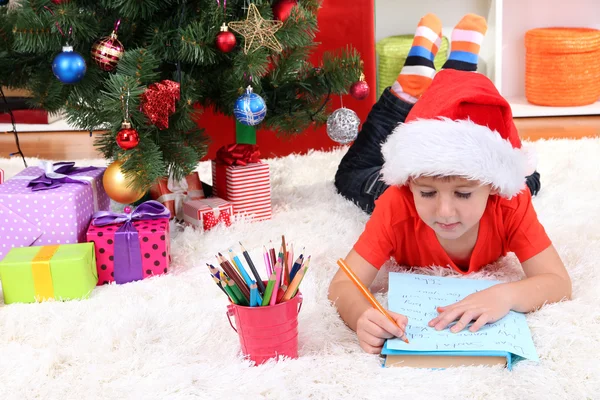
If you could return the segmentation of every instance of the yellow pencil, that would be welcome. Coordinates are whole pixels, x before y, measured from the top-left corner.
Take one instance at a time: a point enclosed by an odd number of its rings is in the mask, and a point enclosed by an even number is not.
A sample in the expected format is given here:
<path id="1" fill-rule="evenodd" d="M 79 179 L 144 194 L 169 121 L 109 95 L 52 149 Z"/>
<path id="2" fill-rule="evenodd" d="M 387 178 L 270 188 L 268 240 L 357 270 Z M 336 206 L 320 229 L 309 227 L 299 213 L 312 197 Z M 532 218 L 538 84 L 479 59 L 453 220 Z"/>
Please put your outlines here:
<path id="1" fill-rule="evenodd" d="M 389 314 L 381 305 L 375 298 L 371 292 L 367 288 L 345 262 L 343 259 L 339 259 L 337 263 L 350 279 L 357 287 L 363 295 L 371 304 L 375 308 L 379 311 L 391 321 L 394 325 L 399 327 L 395 320 Z M 407 343 L 410 343 L 404 334 L 400 339 Z"/>

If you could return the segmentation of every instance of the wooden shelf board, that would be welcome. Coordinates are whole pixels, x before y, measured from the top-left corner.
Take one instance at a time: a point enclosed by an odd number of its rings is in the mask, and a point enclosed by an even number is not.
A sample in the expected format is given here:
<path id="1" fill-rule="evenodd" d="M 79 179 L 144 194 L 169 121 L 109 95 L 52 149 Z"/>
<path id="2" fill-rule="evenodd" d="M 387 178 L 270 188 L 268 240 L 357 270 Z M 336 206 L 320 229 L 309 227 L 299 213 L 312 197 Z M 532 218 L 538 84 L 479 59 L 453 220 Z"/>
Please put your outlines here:
<path id="1" fill-rule="evenodd" d="M 566 116 L 600 115 L 600 101 L 590 105 L 571 107 L 554 107 L 540 106 L 529 103 L 525 98 L 519 97 L 507 98 L 511 106 L 514 117 L 541 117 Z"/>

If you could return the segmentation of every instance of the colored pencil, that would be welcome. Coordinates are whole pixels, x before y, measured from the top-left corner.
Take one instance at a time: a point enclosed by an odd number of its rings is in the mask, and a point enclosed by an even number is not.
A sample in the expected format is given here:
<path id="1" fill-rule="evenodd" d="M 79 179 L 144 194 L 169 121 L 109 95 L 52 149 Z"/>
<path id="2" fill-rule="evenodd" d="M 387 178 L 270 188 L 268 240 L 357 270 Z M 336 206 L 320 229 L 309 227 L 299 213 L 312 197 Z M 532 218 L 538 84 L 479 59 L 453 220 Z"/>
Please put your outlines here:
<path id="1" fill-rule="evenodd" d="M 257 285 L 255 281 L 252 282 L 250 289 L 252 299 L 253 297 L 253 302 L 250 303 L 250 306 L 253 307 L 257 306 L 261 306 L 262 300 Z"/>
<path id="2" fill-rule="evenodd" d="M 249 287 L 253 281 L 242 263 L 238 256 L 234 253 L 232 249 L 229 249 L 229 253 L 231 261 L 231 263 L 237 266 L 238 271 L 240 271 L 241 275 L 248 286 Z"/>
<path id="3" fill-rule="evenodd" d="M 291 274 L 292 269 L 293 265 L 294 256 L 293 243 L 292 243 L 288 245 L 290 248 L 287 253 L 287 267 Z M 294 280 L 293 279 L 290 274 L 290 280 Z"/>
<path id="4" fill-rule="evenodd" d="M 277 296 L 276 295 L 280 286 L 280 284 L 282 273 L 282 266 L 279 262 L 275 265 L 275 269 L 276 277 L 272 295 L 270 300 L 270 304 L 271 306 L 275 305 L 277 300 Z"/>
<path id="5" fill-rule="evenodd" d="M 227 291 L 225 289 L 221 284 L 221 283 L 220 279 L 216 277 L 217 276 L 211 274 L 211 276 L 214 281 L 217 285 L 224 293 L 228 295 Z"/>
<path id="6" fill-rule="evenodd" d="M 218 279 L 220 283 L 220 284 L 230 299 L 232 303 L 237 304 L 241 303 L 239 298 L 228 284 L 225 277 L 224 277 L 220 279 Z"/>
<path id="7" fill-rule="evenodd" d="M 264 261 L 267 274 L 267 276 L 269 276 L 273 273 L 273 269 L 270 261 L 270 257 L 268 251 L 267 251 L 265 246 L 263 246 L 264 251 L 263 255 L 264 257 Z"/>
<path id="8" fill-rule="evenodd" d="M 277 304 L 281 302 L 282 299 L 286 289 L 287 289 L 287 286 L 285 285 L 281 286 L 280 286 L 277 293 L 277 297 L 276 302 Z"/>
<path id="9" fill-rule="evenodd" d="M 269 252 L 271 259 L 271 263 L 273 269 L 277 261 L 275 250 L 272 244 L 272 242 L 270 242 L 271 246 L 269 250 Z"/>
<path id="10" fill-rule="evenodd" d="M 273 291 L 276 279 L 276 274 L 272 273 L 268 281 L 265 292 L 264 293 L 262 302 L 261 306 L 265 306 L 269 305 L 270 301 Z"/>
<path id="11" fill-rule="evenodd" d="M 249 295 L 250 295 L 248 286 L 245 284 L 244 279 L 240 276 L 232 265 L 219 253 L 219 256 L 217 256 L 217 260 L 218 260 L 221 266 L 230 279 L 234 281 L 244 296 L 246 301 L 249 301 Z"/>
<path id="12" fill-rule="evenodd" d="M 290 280 L 289 272 L 290 272 L 287 266 L 287 253 L 286 246 L 285 237 L 286 236 L 282 235 L 282 245 L 283 259 L 284 277 L 285 275 L 284 282 L 285 284 L 289 284 Z"/>
<path id="13" fill-rule="evenodd" d="M 294 295 L 297 291 L 300 284 L 306 272 L 307 268 L 306 267 L 304 268 L 298 272 L 290 284 L 287 288 L 282 298 L 282 302 L 290 300 Z"/>
<path id="14" fill-rule="evenodd" d="M 259 292 L 262 294 L 265 290 L 265 286 L 248 252 L 241 243 L 240 241 L 239 243 L 242 249 L 242 253 L 250 269 L 256 280 Z"/>
<path id="15" fill-rule="evenodd" d="M 220 278 L 220 274 L 223 272 L 222 270 L 212 265 L 213 264 L 206 263 L 206 264 L 208 267 L 211 274 L 218 278 Z"/>
<path id="16" fill-rule="evenodd" d="M 250 300 L 249 305 L 250 307 L 254 307 L 256 302 L 256 286 L 255 284 L 251 284 L 250 289 Z"/>
<path id="17" fill-rule="evenodd" d="M 301 254 L 296 260 L 293 265 L 293 266 L 290 270 L 290 278 L 293 282 L 293 280 L 297 272 L 301 269 L 303 261 L 303 255 Z"/>
<path id="18" fill-rule="evenodd" d="M 399 326 L 396 322 L 374 297 L 374 296 L 368 289 L 360 280 L 357 276 L 346 263 L 343 259 L 339 259 L 337 263 L 341 269 L 342 269 L 363 295 L 371 304 L 375 308 L 380 312 L 387 318 L 396 326 Z M 400 339 L 407 343 L 410 343 L 404 334 Z"/>
<path id="19" fill-rule="evenodd" d="M 225 277 L 227 285 L 238 300 L 238 304 L 245 306 L 249 304 L 243 293 L 242 293 L 240 289 L 234 281 L 230 279 L 226 278 Z"/>
<path id="20" fill-rule="evenodd" d="M 304 258 L 303 263 L 301 267 L 302 268 L 306 268 L 307 270 L 310 263 L 311 257 L 310 255 L 305 259 Z M 292 296 L 292 297 L 295 296 L 296 293 L 295 293 Z M 297 292 L 298 289 L 296 289 L 296 292 Z"/>

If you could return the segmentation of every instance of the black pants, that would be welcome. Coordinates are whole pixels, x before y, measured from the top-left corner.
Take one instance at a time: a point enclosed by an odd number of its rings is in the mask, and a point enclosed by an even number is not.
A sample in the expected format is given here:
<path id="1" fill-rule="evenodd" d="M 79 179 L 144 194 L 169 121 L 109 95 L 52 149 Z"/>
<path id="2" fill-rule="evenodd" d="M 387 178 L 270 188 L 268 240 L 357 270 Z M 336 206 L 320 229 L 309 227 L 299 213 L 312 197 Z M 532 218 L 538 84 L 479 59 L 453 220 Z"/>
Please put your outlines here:
<path id="1" fill-rule="evenodd" d="M 401 100 L 394 95 L 388 86 L 371 110 L 359 133 L 357 138 L 351 146 L 341 161 L 335 177 L 335 185 L 339 193 L 346 198 L 354 202 L 367 213 L 372 213 L 375 201 L 389 186 L 379 179 L 384 160 L 381 151 L 381 145 L 398 124 L 403 123 L 411 109 L 412 105 Z M 526 183 L 533 195 L 537 194 L 541 187 L 540 176 L 537 171 L 526 178 Z"/>

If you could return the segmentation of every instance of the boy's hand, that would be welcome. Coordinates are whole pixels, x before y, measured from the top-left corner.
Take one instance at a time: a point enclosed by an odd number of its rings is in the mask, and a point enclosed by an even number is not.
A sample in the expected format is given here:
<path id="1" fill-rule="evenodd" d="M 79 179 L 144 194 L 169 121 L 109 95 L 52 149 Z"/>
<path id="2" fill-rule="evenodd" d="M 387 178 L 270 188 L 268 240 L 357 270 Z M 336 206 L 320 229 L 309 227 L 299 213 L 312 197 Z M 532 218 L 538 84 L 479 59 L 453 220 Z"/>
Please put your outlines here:
<path id="1" fill-rule="evenodd" d="M 366 352 L 374 354 L 379 354 L 386 339 L 403 336 L 408 321 L 406 316 L 389 311 L 390 316 L 395 320 L 398 326 L 396 326 L 380 312 L 373 308 L 369 308 L 358 318 L 356 331 L 361 348 Z"/>
<path id="2" fill-rule="evenodd" d="M 511 296 L 508 286 L 500 284 L 491 287 L 482 291 L 471 294 L 460 301 L 451 305 L 437 308 L 439 315 L 429 322 L 429 326 L 439 330 L 446 328 L 452 322 L 458 320 L 450 329 L 451 332 L 456 333 L 462 331 L 471 321 L 475 321 L 469 330 L 474 333 L 486 324 L 495 322 L 505 316 L 511 309 Z"/>

